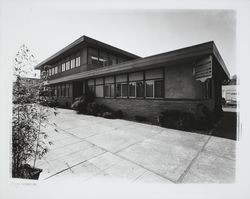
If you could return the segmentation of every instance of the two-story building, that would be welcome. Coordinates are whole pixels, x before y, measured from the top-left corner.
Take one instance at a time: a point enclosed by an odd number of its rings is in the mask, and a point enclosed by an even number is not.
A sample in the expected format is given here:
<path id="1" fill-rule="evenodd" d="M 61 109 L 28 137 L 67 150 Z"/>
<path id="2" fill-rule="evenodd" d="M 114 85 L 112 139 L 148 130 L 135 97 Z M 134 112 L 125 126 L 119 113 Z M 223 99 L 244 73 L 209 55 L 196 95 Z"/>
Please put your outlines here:
<path id="1" fill-rule="evenodd" d="M 161 112 L 168 109 L 183 110 L 181 111 L 195 112 L 198 104 L 204 104 L 212 111 L 221 106 L 221 82 L 229 78 L 229 73 L 213 41 L 164 53 L 142 58 L 133 54 L 85 36 L 83 36 L 78 39 L 39 64 L 35 68 L 41 70 L 41 74 L 48 74 L 48 78 L 47 85 L 53 88 L 61 106 L 69 107 L 75 98 L 80 96 L 85 93 L 88 89 L 94 92 L 96 97 L 96 102 L 108 106 L 114 110 L 122 110 L 126 117 L 132 118 L 136 115 L 141 115 L 145 117 L 152 118 L 156 117 Z"/>

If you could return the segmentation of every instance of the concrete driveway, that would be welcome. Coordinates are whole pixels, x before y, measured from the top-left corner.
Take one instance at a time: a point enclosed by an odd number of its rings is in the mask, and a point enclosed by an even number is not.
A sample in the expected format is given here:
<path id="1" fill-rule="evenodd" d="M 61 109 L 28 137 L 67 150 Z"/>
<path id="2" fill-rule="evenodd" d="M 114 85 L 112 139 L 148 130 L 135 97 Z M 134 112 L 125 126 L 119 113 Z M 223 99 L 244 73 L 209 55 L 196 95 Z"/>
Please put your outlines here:
<path id="1" fill-rule="evenodd" d="M 50 121 L 55 123 L 57 131 L 54 131 L 54 127 L 50 125 L 44 129 L 48 134 L 49 138 L 47 139 L 53 142 L 48 153 L 43 159 L 38 161 L 36 166 L 43 169 L 39 179 L 49 181 L 65 179 L 81 183 L 88 182 L 94 180 L 122 180 L 132 182 L 190 183 L 233 183 L 235 179 L 235 141 L 217 137 L 163 128 L 156 126 L 116 119 L 112 120 L 98 117 L 83 115 L 77 115 L 73 110 L 58 109 L 59 113 L 57 116 L 51 116 Z"/>

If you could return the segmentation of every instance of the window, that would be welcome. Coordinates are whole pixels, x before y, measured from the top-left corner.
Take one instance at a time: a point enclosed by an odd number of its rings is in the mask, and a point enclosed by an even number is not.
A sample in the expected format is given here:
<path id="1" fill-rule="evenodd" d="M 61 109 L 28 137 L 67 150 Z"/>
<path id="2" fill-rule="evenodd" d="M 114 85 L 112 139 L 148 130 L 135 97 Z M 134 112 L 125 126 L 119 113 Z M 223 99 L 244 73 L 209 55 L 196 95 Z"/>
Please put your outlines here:
<path id="1" fill-rule="evenodd" d="M 69 59 L 66 63 L 66 70 L 69 70 L 70 68 L 70 63 Z"/>
<path id="2" fill-rule="evenodd" d="M 54 88 L 54 92 L 55 96 L 58 96 L 57 89 L 57 85 L 55 85 Z"/>
<path id="3" fill-rule="evenodd" d="M 146 97 L 153 98 L 155 98 L 164 97 L 164 92 L 163 90 L 164 86 L 163 87 L 164 83 L 163 80 L 149 80 L 145 81 L 145 87 L 146 93 Z"/>
<path id="4" fill-rule="evenodd" d="M 144 97 L 144 85 L 143 81 L 137 81 L 136 84 L 136 97 Z"/>
<path id="5" fill-rule="evenodd" d="M 104 87 L 103 86 L 103 78 L 99 78 L 94 81 L 96 82 L 95 89 L 95 96 L 98 97 L 103 97 L 104 96 L 103 91 Z"/>
<path id="6" fill-rule="evenodd" d="M 56 66 L 55 69 L 54 73 L 57 74 L 58 72 L 58 66 Z"/>
<path id="7" fill-rule="evenodd" d="M 109 55 L 109 65 L 112 65 L 117 64 L 117 59 L 115 55 Z"/>
<path id="8" fill-rule="evenodd" d="M 104 96 L 103 93 L 103 85 L 96 85 L 95 92 L 95 96 L 98 97 L 103 97 Z"/>
<path id="9" fill-rule="evenodd" d="M 126 98 L 128 95 L 128 84 L 126 83 L 117 83 L 116 86 L 116 97 L 121 97 Z"/>
<path id="10" fill-rule="evenodd" d="M 118 57 L 118 63 L 121 63 L 126 61 L 126 59 L 122 57 Z"/>
<path id="11" fill-rule="evenodd" d="M 71 84 L 67 83 L 65 85 L 65 97 L 70 97 L 70 85 Z"/>
<path id="12" fill-rule="evenodd" d="M 49 69 L 49 72 L 48 76 L 51 76 L 51 69 Z"/>
<path id="13" fill-rule="evenodd" d="M 75 58 L 71 60 L 71 68 L 75 68 Z"/>
<path id="14" fill-rule="evenodd" d="M 61 96 L 64 97 L 65 97 L 66 92 L 65 89 L 66 89 L 65 84 L 62 84 L 61 87 Z"/>
<path id="15" fill-rule="evenodd" d="M 104 97 L 109 97 L 110 98 L 114 97 L 114 84 L 105 84 L 104 89 Z"/>
<path id="16" fill-rule="evenodd" d="M 107 53 L 104 52 L 100 52 L 99 59 L 100 64 L 103 66 L 107 66 L 108 64 L 108 57 Z"/>
<path id="17" fill-rule="evenodd" d="M 66 71 L 65 70 L 65 63 L 62 63 L 62 72 Z"/>
<path id="18" fill-rule="evenodd" d="M 160 69 L 157 69 L 145 71 L 145 97 L 151 98 L 155 98 L 164 97 L 164 87 L 163 74 L 164 72 L 162 68 L 158 68 Z"/>
<path id="19" fill-rule="evenodd" d="M 61 86 L 60 83 L 57 87 L 57 92 L 59 98 L 61 95 Z"/>
<path id="20" fill-rule="evenodd" d="M 114 76 L 109 76 L 111 77 L 106 77 L 105 80 L 104 93 L 104 97 L 114 97 Z"/>
<path id="21" fill-rule="evenodd" d="M 130 82 L 129 85 L 129 97 L 133 98 L 136 97 L 136 82 Z"/>
<path id="22" fill-rule="evenodd" d="M 146 96 L 147 97 L 154 97 L 154 81 L 152 80 L 148 80 L 150 81 L 145 81 Z"/>
<path id="23" fill-rule="evenodd" d="M 88 48 L 88 62 L 89 64 L 98 65 L 99 64 L 98 57 L 98 50 L 93 48 Z"/>
<path id="24" fill-rule="evenodd" d="M 117 83 L 116 86 L 116 97 L 121 97 L 121 83 Z"/>
<path id="25" fill-rule="evenodd" d="M 79 67 L 80 65 L 80 56 L 76 58 L 76 67 Z"/>
<path id="26" fill-rule="evenodd" d="M 122 83 L 121 86 L 122 93 L 122 97 L 127 97 L 128 95 L 128 84 L 126 83 Z"/>
<path id="27" fill-rule="evenodd" d="M 155 85 L 155 95 L 156 99 L 158 97 L 164 97 L 164 80 L 155 80 L 154 84 L 155 83 L 154 87 Z"/>
<path id="28" fill-rule="evenodd" d="M 98 65 L 99 64 L 98 57 L 94 56 L 91 56 L 91 64 Z"/>
<path id="29" fill-rule="evenodd" d="M 51 75 L 54 75 L 54 67 L 50 70 L 52 70 Z"/>
<path id="30" fill-rule="evenodd" d="M 90 79 L 92 80 L 88 80 L 88 89 L 90 92 L 94 92 L 95 87 L 93 86 L 95 86 L 94 83 L 95 85 L 94 79 Z"/>

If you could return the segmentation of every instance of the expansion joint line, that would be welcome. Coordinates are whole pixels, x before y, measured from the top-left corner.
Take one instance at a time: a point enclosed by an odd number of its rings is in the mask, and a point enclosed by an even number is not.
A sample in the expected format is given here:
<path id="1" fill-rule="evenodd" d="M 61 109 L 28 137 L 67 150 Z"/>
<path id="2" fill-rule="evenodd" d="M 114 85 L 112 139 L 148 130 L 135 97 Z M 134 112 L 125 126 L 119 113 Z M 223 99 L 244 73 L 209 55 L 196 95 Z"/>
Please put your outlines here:
<path id="1" fill-rule="evenodd" d="M 181 175 L 177 181 L 177 183 L 181 183 L 186 175 L 189 171 L 192 166 L 199 156 L 200 154 L 204 149 L 211 138 L 212 136 L 212 134 L 214 130 L 213 128 L 210 132 L 209 130 L 208 136 L 209 136 L 208 138 L 205 142 L 201 148 L 197 153 L 195 157 L 192 159 L 190 163 Z"/>

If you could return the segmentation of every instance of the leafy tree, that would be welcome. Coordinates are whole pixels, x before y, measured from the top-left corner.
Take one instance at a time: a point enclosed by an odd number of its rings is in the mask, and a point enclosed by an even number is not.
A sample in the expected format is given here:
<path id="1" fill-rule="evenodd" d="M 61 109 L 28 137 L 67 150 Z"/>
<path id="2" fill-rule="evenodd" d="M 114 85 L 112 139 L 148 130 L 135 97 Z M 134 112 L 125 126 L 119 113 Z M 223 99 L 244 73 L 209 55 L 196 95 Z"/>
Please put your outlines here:
<path id="1" fill-rule="evenodd" d="M 25 166 L 33 160 L 33 165 L 29 166 L 35 169 L 36 161 L 44 156 L 48 151 L 48 145 L 53 143 L 46 141 L 47 135 L 43 130 L 46 125 L 49 124 L 48 117 L 51 113 L 52 110 L 56 116 L 56 109 L 52 109 L 47 106 L 49 96 L 45 94 L 44 90 L 46 89 L 42 82 L 47 79 L 45 75 L 42 80 L 38 80 L 37 83 L 30 83 L 32 80 L 25 78 L 25 75 L 32 73 L 29 69 L 34 67 L 36 63 L 34 56 L 26 46 L 22 45 L 14 60 L 14 77 L 15 81 L 13 85 L 13 104 L 12 127 L 12 176 L 19 178 L 30 178 L 30 173 L 25 170 Z"/>

